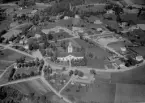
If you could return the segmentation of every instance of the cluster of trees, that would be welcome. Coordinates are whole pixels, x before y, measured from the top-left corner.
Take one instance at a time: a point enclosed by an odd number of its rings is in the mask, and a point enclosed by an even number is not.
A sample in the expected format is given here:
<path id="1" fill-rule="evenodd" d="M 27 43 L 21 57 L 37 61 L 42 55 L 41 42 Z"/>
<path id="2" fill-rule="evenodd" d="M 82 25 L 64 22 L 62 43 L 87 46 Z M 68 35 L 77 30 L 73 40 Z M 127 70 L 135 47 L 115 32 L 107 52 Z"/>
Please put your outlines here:
<path id="1" fill-rule="evenodd" d="M 74 60 L 71 61 L 72 66 L 86 66 L 87 64 L 87 59 L 85 58 L 82 59 Z"/>
<path id="2" fill-rule="evenodd" d="M 18 5 L 22 7 L 26 7 L 25 6 L 27 7 L 35 5 L 35 0 L 19 0 L 21 1 L 17 2 Z"/>
<path id="3" fill-rule="evenodd" d="M 49 66 L 45 66 L 44 69 L 44 73 L 47 77 L 49 74 L 52 74 L 52 68 Z"/>
<path id="4" fill-rule="evenodd" d="M 22 100 L 26 95 L 25 95 L 21 93 L 17 90 L 9 86 L 2 86 L 4 87 L 0 87 L 0 103 L 20 103 Z"/>
<path id="5" fill-rule="evenodd" d="M 0 30 L 0 43 L 2 43 L 5 39 L 6 38 L 2 37 L 7 31 L 6 30 L 2 30 L 1 32 Z"/>
<path id="6" fill-rule="evenodd" d="M 129 32 L 124 35 L 124 36 L 128 36 L 127 37 L 132 43 L 137 44 L 141 46 L 145 46 L 145 38 L 144 34 L 145 32 L 140 29 L 136 30 L 134 30 Z"/>
<path id="7" fill-rule="evenodd" d="M 12 69 L 8 78 L 9 81 L 14 80 L 16 80 L 29 77 L 33 76 L 40 75 L 43 68 L 44 62 L 44 60 L 39 60 L 37 57 L 35 61 L 33 61 L 25 62 L 25 59 L 23 58 L 19 58 L 21 59 L 17 60 L 17 68 L 23 68 L 34 67 L 38 67 L 39 71 L 35 70 L 37 71 L 33 71 L 28 74 L 23 73 L 21 74 L 15 74 L 16 70 L 15 68 Z"/>
<path id="8" fill-rule="evenodd" d="M 26 59 L 26 56 L 23 56 L 21 57 L 17 59 L 16 60 L 17 65 L 19 63 L 24 63 Z"/>
<path id="9" fill-rule="evenodd" d="M 0 23 L 1 25 L 1 21 L 5 20 L 6 18 L 6 16 L 5 9 L 2 9 L 0 6 Z"/>
<path id="10" fill-rule="evenodd" d="M 83 77 L 84 75 L 84 73 L 82 71 L 76 70 L 75 71 L 71 70 L 70 69 L 69 76 L 76 75 L 80 76 L 78 77 Z"/>

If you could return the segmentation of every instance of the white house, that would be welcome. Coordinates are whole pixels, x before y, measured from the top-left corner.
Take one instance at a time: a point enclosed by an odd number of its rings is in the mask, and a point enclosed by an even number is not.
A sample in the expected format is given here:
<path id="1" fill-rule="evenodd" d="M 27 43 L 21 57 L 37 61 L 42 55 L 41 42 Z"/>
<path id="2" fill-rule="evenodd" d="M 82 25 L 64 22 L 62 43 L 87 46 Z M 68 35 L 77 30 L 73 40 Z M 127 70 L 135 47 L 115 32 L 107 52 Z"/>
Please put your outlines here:
<path id="1" fill-rule="evenodd" d="M 141 56 L 136 56 L 136 58 L 135 58 L 138 62 L 143 61 L 143 57 Z"/>
<path id="2" fill-rule="evenodd" d="M 57 59 L 61 61 L 66 61 L 77 60 L 85 58 L 84 57 L 82 53 L 80 52 L 73 52 L 73 48 L 71 42 L 69 42 L 68 49 L 68 51 L 66 52 L 60 52 L 58 55 Z"/>

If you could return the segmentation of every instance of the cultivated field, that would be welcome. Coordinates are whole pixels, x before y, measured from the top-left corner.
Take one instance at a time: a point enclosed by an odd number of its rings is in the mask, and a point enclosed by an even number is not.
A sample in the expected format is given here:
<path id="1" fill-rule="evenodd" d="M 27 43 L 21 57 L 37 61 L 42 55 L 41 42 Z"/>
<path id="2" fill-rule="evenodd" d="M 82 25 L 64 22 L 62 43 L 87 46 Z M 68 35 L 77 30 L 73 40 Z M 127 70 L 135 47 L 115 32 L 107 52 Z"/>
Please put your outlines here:
<path id="1" fill-rule="evenodd" d="M 62 93 L 63 95 L 67 96 L 70 100 L 77 101 L 77 103 L 85 102 L 86 103 L 91 103 L 92 101 L 102 103 L 113 103 L 115 96 L 115 90 L 116 86 L 111 84 L 103 83 L 99 81 L 96 81 L 96 82 L 92 84 L 88 84 L 85 86 L 80 86 L 80 83 L 78 83 L 74 85 L 69 84 L 66 88 Z"/>
<path id="2" fill-rule="evenodd" d="M 28 60 L 32 60 L 32 58 L 26 56 L 17 52 L 13 51 L 9 49 L 5 49 L 1 51 L 5 54 L 4 55 L 0 55 L 0 60 L 10 61 L 14 61 L 19 58 L 23 56 L 27 57 L 26 58 L 26 62 Z"/>
<path id="3" fill-rule="evenodd" d="M 12 62 L 4 61 L 0 60 L 0 70 L 4 70 L 14 62 Z"/>
<path id="4" fill-rule="evenodd" d="M 41 79 L 35 79 L 37 80 L 28 81 L 16 84 L 11 85 L 11 86 L 25 94 L 35 93 L 36 95 L 40 95 L 45 94 L 50 91 L 50 90 L 45 83 L 42 82 Z"/>

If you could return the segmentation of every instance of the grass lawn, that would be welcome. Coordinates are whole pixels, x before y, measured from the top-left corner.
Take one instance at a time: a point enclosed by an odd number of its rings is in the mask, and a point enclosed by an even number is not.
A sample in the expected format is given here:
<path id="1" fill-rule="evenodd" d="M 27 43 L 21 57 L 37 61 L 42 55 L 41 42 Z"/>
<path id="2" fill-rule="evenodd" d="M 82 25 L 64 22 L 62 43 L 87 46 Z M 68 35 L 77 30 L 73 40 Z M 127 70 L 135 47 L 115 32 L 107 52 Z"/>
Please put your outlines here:
<path id="1" fill-rule="evenodd" d="M 121 47 L 125 47 L 125 43 L 123 41 L 119 41 L 117 42 L 113 42 L 108 44 L 108 47 L 110 47 L 114 49 L 114 50 L 118 52 L 121 51 Z"/>
<path id="2" fill-rule="evenodd" d="M 52 23 L 51 22 L 47 23 L 47 25 L 42 29 L 49 29 L 53 28 L 57 26 L 60 26 L 65 27 L 69 29 L 73 29 L 71 28 L 72 24 L 72 19 L 64 20 L 63 19 L 56 22 Z"/>
<path id="3" fill-rule="evenodd" d="M 14 61 L 19 58 L 23 56 L 25 56 L 25 55 L 18 53 L 9 49 L 5 49 L 1 51 L 5 54 L 4 55 L 0 55 L 0 60 Z M 26 56 L 26 62 L 28 60 L 32 60 L 32 58 Z"/>
<path id="4" fill-rule="evenodd" d="M 62 92 L 62 95 L 66 96 L 69 100 L 74 101 L 78 101 L 85 95 L 86 87 L 83 87 L 79 89 L 79 92 L 78 89 L 78 84 L 80 83 L 78 83 L 74 85 L 69 84 Z"/>
<path id="5" fill-rule="evenodd" d="M 85 0 L 86 4 L 90 4 L 99 3 L 106 3 L 107 0 Z"/>
<path id="6" fill-rule="evenodd" d="M 131 47 L 132 50 L 136 52 L 140 55 L 144 57 L 145 57 L 145 47 Z"/>
<path id="7" fill-rule="evenodd" d="M 53 33 L 52 37 L 53 35 L 53 40 L 56 40 L 54 39 L 58 40 L 66 38 L 72 37 L 72 36 L 68 34 L 68 33 L 64 31 L 61 31 L 57 33 Z"/>
<path id="8" fill-rule="evenodd" d="M 26 68 L 21 68 L 17 69 L 16 73 L 15 74 L 15 75 L 19 74 L 22 75 L 22 73 L 29 75 L 31 72 L 37 72 L 37 68 L 39 67 L 30 67 Z"/>
<path id="9" fill-rule="evenodd" d="M 58 91 L 62 89 L 60 88 L 63 88 L 65 84 L 69 81 L 70 77 L 69 75 L 64 75 L 66 74 L 60 75 L 62 74 L 57 74 L 55 78 L 55 76 L 51 78 L 53 79 L 47 81 Z M 61 83 L 62 80 L 63 82 L 63 80 L 67 81 L 65 83 Z M 51 80 L 55 80 L 55 82 L 51 82 Z"/>
<path id="10" fill-rule="evenodd" d="M 104 69 L 104 67 L 105 69 L 104 64 L 108 63 L 108 61 L 106 61 L 107 56 L 111 55 L 109 53 L 98 46 L 94 47 L 90 47 L 89 48 L 90 44 L 84 41 L 79 39 L 75 39 L 76 42 L 84 48 L 85 48 L 86 52 L 86 55 L 89 54 L 89 53 L 93 54 L 94 58 L 90 58 L 87 56 L 86 56 L 87 58 L 87 62 L 88 60 L 87 65 L 89 67 L 91 67 L 100 69 Z"/>

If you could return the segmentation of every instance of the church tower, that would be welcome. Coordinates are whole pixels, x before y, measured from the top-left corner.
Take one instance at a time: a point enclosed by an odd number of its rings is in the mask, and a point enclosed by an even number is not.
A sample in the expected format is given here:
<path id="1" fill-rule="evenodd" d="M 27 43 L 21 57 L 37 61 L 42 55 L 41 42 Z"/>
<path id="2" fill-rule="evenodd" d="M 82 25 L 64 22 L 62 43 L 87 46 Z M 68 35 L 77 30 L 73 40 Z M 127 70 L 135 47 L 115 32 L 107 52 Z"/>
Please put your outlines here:
<path id="1" fill-rule="evenodd" d="M 73 48 L 71 42 L 69 42 L 68 49 L 68 53 L 72 53 L 73 52 Z"/>

